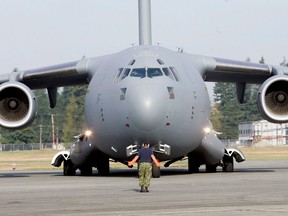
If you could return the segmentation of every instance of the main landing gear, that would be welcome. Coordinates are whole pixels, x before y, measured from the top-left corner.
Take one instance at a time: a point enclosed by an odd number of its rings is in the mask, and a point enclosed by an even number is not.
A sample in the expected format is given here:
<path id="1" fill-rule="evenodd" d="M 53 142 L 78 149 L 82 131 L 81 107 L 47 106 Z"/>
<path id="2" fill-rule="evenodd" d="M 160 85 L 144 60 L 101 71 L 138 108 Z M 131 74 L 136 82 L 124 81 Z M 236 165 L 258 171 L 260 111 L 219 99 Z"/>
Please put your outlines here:
<path id="1" fill-rule="evenodd" d="M 234 170 L 234 160 L 239 163 L 245 161 L 245 157 L 243 153 L 238 149 L 232 148 L 226 148 L 228 149 L 224 149 L 224 156 L 220 163 L 219 164 L 213 165 L 206 164 L 206 172 L 211 173 L 216 172 L 217 168 L 217 166 L 222 166 L 223 173 L 224 172 L 233 172 Z M 190 154 L 188 154 L 188 172 L 191 173 L 198 173 L 199 171 L 200 166 L 205 163 L 194 155 Z"/>
<path id="2" fill-rule="evenodd" d="M 71 160 L 69 151 L 63 151 L 57 153 L 52 160 L 51 165 L 55 166 L 56 167 L 60 167 L 63 161 L 63 175 L 66 176 L 73 176 L 76 174 L 76 170 L 79 169 L 82 176 L 91 176 L 93 172 L 92 167 L 96 167 L 98 171 L 98 175 L 103 176 L 109 175 L 110 168 L 109 165 L 109 157 L 105 154 L 101 152 L 97 152 L 88 160 L 83 164 L 80 166 L 76 166 Z M 91 158 L 95 158 L 95 160 L 91 160 Z"/>
<path id="3" fill-rule="evenodd" d="M 63 163 L 63 175 L 66 176 L 74 176 L 76 174 L 76 170 L 73 163 L 72 163 L 70 159 L 66 160 L 64 160 Z"/>
<path id="4" fill-rule="evenodd" d="M 224 172 L 233 172 L 234 170 L 234 160 L 239 163 L 245 161 L 245 157 L 243 153 L 238 149 L 232 148 L 228 148 L 224 150 L 224 156 L 222 160 L 222 167 Z"/>
<path id="5" fill-rule="evenodd" d="M 222 166 L 223 172 L 233 172 L 234 170 L 234 159 L 231 155 L 230 157 L 225 155 L 224 156 L 222 162 Z"/>

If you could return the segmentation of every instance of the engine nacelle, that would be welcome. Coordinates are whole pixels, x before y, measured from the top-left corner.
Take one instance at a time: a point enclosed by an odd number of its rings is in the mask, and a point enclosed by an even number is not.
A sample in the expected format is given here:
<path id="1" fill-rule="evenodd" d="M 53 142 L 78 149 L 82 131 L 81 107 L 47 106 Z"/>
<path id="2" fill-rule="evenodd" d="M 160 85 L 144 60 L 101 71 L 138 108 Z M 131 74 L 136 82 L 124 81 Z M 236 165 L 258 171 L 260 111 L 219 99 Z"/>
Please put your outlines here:
<path id="1" fill-rule="evenodd" d="M 276 123 L 287 123 L 288 121 L 288 77 L 283 75 L 276 75 L 266 80 L 262 85 L 259 90 L 258 95 L 258 99 L 257 103 L 259 111 L 263 118 L 271 122 Z"/>
<path id="2" fill-rule="evenodd" d="M 21 128 L 27 126 L 34 120 L 36 113 L 37 108 L 35 96 L 31 89 L 25 85 L 19 82 L 7 82 L 0 85 L 0 125 L 5 128 L 16 129 Z"/>

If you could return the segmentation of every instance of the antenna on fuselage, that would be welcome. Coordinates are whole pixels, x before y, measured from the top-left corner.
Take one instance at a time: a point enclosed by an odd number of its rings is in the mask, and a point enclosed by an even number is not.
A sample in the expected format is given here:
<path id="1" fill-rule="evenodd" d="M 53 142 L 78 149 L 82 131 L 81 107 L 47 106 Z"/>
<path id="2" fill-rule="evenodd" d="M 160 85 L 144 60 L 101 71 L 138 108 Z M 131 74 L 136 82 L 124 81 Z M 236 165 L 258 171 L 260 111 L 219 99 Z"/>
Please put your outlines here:
<path id="1" fill-rule="evenodd" d="M 151 1 L 149 0 L 138 0 L 138 5 L 139 23 L 139 45 L 152 45 L 151 25 Z"/>

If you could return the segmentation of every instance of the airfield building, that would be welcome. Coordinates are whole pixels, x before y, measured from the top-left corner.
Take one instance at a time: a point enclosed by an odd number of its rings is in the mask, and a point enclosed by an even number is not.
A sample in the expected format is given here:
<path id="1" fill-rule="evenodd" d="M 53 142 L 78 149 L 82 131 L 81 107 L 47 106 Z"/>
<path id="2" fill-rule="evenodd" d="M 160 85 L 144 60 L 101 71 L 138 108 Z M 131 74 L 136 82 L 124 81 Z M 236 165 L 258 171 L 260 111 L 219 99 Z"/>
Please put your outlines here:
<path id="1" fill-rule="evenodd" d="M 239 124 L 238 126 L 238 130 L 239 144 L 243 146 L 284 146 L 288 144 L 288 124 L 277 124 L 271 123 L 265 120 L 260 120 L 262 121 L 248 122 L 244 122 Z"/>

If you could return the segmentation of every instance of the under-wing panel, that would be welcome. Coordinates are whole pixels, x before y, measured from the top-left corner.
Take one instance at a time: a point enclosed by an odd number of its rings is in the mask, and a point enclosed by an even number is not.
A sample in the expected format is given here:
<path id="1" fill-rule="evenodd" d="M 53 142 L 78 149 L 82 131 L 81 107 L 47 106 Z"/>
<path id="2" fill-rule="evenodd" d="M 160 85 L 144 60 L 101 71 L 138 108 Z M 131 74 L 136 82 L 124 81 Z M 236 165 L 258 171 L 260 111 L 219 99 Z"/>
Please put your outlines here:
<path id="1" fill-rule="evenodd" d="M 276 72 L 278 71 L 271 66 L 263 64 L 252 63 L 225 59 L 217 58 L 213 58 L 205 57 L 206 71 L 205 69 L 204 79 L 205 81 L 220 82 L 229 82 L 240 83 L 238 82 L 247 83 L 262 83 L 268 78 L 278 73 Z"/>
<path id="2" fill-rule="evenodd" d="M 108 59 L 114 54 L 103 56 L 66 63 L 44 67 L 33 69 L 21 71 L 5 74 L 1 74 L 0 79 L 0 84 L 10 81 L 22 82 L 30 88 L 32 89 L 45 88 L 51 88 L 49 89 L 65 86 L 69 86 L 83 84 L 88 84 L 97 70 L 101 65 L 103 63 Z"/>
<path id="3" fill-rule="evenodd" d="M 21 72 L 19 76 L 19 81 L 24 83 L 28 86 L 33 89 L 37 88 L 50 87 L 55 87 L 72 85 L 83 84 L 88 83 L 87 77 L 87 73 L 85 69 L 79 67 L 78 65 L 82 65 L 88 62 L 85 60 L 80 61 L 76 61 L 68 63 L 50 66 L 36 69 L 28 70 Z"/>

